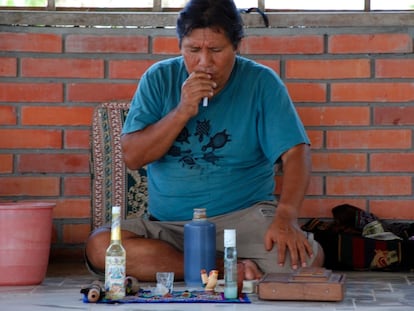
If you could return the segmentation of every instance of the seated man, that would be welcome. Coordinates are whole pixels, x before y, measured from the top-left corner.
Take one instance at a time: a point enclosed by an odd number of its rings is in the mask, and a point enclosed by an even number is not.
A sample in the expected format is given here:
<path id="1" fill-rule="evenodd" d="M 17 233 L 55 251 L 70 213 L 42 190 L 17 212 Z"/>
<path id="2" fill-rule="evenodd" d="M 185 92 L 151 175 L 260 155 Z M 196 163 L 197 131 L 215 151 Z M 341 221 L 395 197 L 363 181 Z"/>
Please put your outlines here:
<path id="1" fill-rule="evenodd" d="M 324 254 L 318 243 L 301 231 L 298 222 L 298 214 L 309 182 L 311 169 L 309 140 L 284 85 L 278 76 L 269 68 L 237 55 L 243 35 L 242 21 L 233 0 L 191 0 L 180 13 L 177 22 L 177 31 L 181 56 L 161 61 L 149 68 L 140 81 L 124 126 L 121 141 L 125 163 L 131 170 L 147 165 L 150 219 L 127 220 L 122 225 L 122 239 L 127 255 L 127 273 L 143 281 L 153 281 L 157 271 L 174 271 L 177 279 L 183 279 L 183 225 L 191 220 L 194 208 L 206 208 L 209 219 L 217 225 L 217 252 L 223 252 L 223 231 L 227 228 L 237 229 L 238 255 L 245 264 L 245 279 L 259 279 L 263 272 L 289 271 L 302 266 L 322 266 Z M 86 245 L 86 256 L 91 269 L 104 270 L 106 249 L 110 238 L 110 227 L 106 226 L 92 233 Z M 282 162 L 284 176 L 282 190 L 277 202 L 274 196 L 274 166 Z M 218 257 L 218 270 L 223 270 Z"/>

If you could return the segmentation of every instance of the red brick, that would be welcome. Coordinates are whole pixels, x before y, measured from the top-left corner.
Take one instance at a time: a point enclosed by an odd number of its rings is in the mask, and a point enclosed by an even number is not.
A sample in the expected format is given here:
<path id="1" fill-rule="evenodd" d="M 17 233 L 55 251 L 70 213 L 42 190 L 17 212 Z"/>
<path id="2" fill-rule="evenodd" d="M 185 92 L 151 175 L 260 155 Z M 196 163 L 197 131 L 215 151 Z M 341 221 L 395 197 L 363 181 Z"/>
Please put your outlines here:
<path id="1" fill-rule="evenodd" d="M 259 36 L 249 36 L 244 39 L 241 44 L 240 50 L 242 54 L 321 54 L 324 50 L 323 36 L 319 35 L 288 36 L 268 36 L 263 35 Z"/>
<path id="2" fill-rule="evenodd" d="M 109 78 L 114 79 L 137 79 L 141 78 L 144 73 L 150 66 L 156 62 L 155 60 L 113 60 L 109 62 Z"/>
<path id="3" fill-rule="evenodd" d="M 16 112 L 16 111 L 15 107 L 11 106 L 0 106 L 0 125 L 15 125 L 17 121 Z"/>
<path id="4" fill-rule="evenodd" d="M 370 155 L 370 171 L 373 172 L 414 172 L 414 153 L 398 153 L 392 152 L 394 153 L 374 153 Z"/>
<path id="5" fill-rule="evenodd" d="M 389 83 L 333 83 L 331 86 L 331 99 L 335 102 L 407 102 L 414 101 L 414 83 L 407 83 L 391 82 Z"/>
<path id="6" fill-rule="evenodd" d="M 0 196 L 33 196 L 37 197 L 48 196 L 59 196 L 60 192 L 60 181 L 59 177 L 31 177 L 23 176 L 11 177 L 7 177 L 3 176 L 0 180 Z"/>
<path id="7" fill-rule="evenodd" d="M 411 35 L 403 33 L 380 34 L 376 33 L 377 34 L 338 34 L 329 36 L 328 41 L 328 52 L 333 54 L 364 53 L 411 53 L 413 49 L 412 39 Z"/>
<path id="8" fill-rule="evenodd" d="M 91 179 L 89 176 L 85 177 L 81 176 L 69 176 L 64 178 L 64 195 L 67 196 L 90 196 L 91 194 Z"/>
<path id="9" fill-rule="evenodd" d="M 297 60 L 293 59 L 286 61 L 286 72 L 285 77 L 288 79 L 335 79 L 358 78 L 366 78 L 370 77 L 370 59 L 353 59 L 331 60 Z"/>
<path id="10" fill-rule="evenodd" d="M 28 129 L 0 129 L 0 149 L 9 149 L 16 148 L 23 149 L 27 148 L 48 149 L 52 148 L 56 149 L 60 149 L 62 146 L 62 137 L 61 130 Z"/>
<path id="11" fill-rule="evenodd" d="M 411 107 L 401 106 L 388 106 L 384 107 L 374 107 L 374 125 L 414 125 L 414 107 L 410 106 Z"/>
<path id="12" fill-rule="evenodd" d="M 91 229 L 91 225 L 89 224 L 64 224 L 63 227 L 63 242 L 67 244 L 78 244 L 85 243 L 90 233 Z"/>
<path id="13" fill-rule="evenodd" d="M 74 102 L 96 102 L 119 101 L 129 101 L 132 97 L 137 87 L 137 84 L 127 84 L 105 83 L 72 83 L 67 86 L 68 92 L 68 97 L 69 101 Z"/>
<path id="14" fill-rule="evenodd" d="M 375 62 L 375 76 L 379 78 L 414 78 L 414 59 L 377 59 Z"/>
<path id="15" fill-rule="evenodd" d="M 307 195 L 322 195 L 323 193 L 324 185 L 324 181 L 322 176 L 313 176 L 315 175 L 311 176 L 310 182 L 308 188 L 306 192 Z"/>
<path id="16" fill-rule="evenodd" d="M 12 173 L 13 171 L 13 155 L 11 154 L 0 154 L 0 173 Z"/>
<path id="17" fill-rule="evenodd" d="M 86 130 L 75 130 L 77 129 L 71 130 L 67 129 L 64 133 L 64 148 L 69 149 L 86 149 L 90 148 L 90 131 Z"/>
<path id="18" fill-rule="evenodd" d="M 412 131 L 407 129 L 393 130 L 389 130 L 385 129 L 381 130 L 369 129 L 364 130 L 332 130 L 327 132 L 327 148 L 332 149 L 353 149 L 351 150 L 360 149 L 405 149 L 412 148 Z"/>
<path id="19" fill-rule="evenodd" d="M 326 176 L 326 194 L 329 195 L 352 196 L 383 196 L 385 193 L 387 196 L 398 195 L 412 195 L 412 176 Z"/>
<path id="20" fill-rule="evenodd" d="M 67 107 L 45 106 L 27 106 L 22 108 L 22 121 L 21 121 L 23 125 L 68 125 L 75 126 L 86 125 L 90 125 L 91 123 L 93 111 L 93 107 Z"/>
<path id="21" fill-rule="evenodd" d="M 56 34 L 27 33 L 10 33 L 6 32 L 2 33 L 0 31 L 0 51 L 21 52 L 39 52 L 58 53 L 62 52 L 62 40 L 61 36 Z"/>
<path id="22" fill-rule="evenodd" d="M 154 54 L 179 54 L 180 52 L 178 39 L 175 37 L 155 37 L 154 39 L 153 37 L 152 52 Z"/>
<path id="23" fill-rule="evenodd" d="M 21 173 L 85 173 L 89 172 L 89 154 L 76 154 L 72 153 L 68 154 L 44 153 L 46 154 L 22 154 L 18 156 L 18 171 Z"/>
<path id="24" fill-rule="evenodd" d="M 118 35 L 68 35 L 65 40 L 65 51 L 68 53 L 148 53 L 148 37 L 135 35 L 124 35 L 126 36 Z"/>
<path id="25" fill-rule="evenodd" d="M 17 74 L 17 62 L 16 58 L 6 57 L 0 57 L 0 76 L 5 77 L 15 77 Z M 1 33 L 0 35 L 1 37 Z"/>
<path id="26" fill-rule="evenodd" d="M 317 172 L 330 172 L 334 171 L 351 172 L 362 172 L 367 171 L 367 155 L 362 153 L 324 153 L 312 152 L 312 171 Z"/>
<path id="27" fill-rule="evenodd" d="M 412 221 L 414 218 L 414 211 L 413 200 L 387 199 L 384 200 L 370 200 L 369 207 L 370 205 L 370 211 L 375 215 L 381 219 L 389 219 L 408 220 Z"/>
<path id="28" fill-rule="evenodd" d="M 322 83 L 286 83 L 286 87 L 287 87 L 291 97 L 294 102 L 326 102 L 327 91 L 326 88 L 326 84 Z"/>
<path id="29" fill-rule="evenodd" d="M 300 217 L 311 218 L 333 218 L 332 212 L 332 208 L 339 205 L 344 204 L 350 204 L 358 207 L 363 209 L 366 204 L 366 200 L 362 198 L 334 198 L 330 197 L 318 198 L 314 198 L 306 197 L 302 205 L 300 213 Z"/>
<path id="30" fill-rule="evenodd" d="M 257 62 L 266 66 L 272 69 L 277 73 L 280 74 L 280 60 L 274 60 L 260 59 L 256 59 Z"/>
<path id="31" fill-rule="evenodd" d="M 0 83 L 0 102 L 46 102 L 50 103 L 55 102 L 63 102 L 63 88 L 62 84 L 56 83 Z"/>
<path id="32" fill-rule="evenodd" d="M 21 75 L 24 77 L 45 77 L 68 78 L 104 78 L 104 64 L 103 60 L 93 59 L 74 59 L 68 58 L 64 59 L 58 58 L 25 58 L 21 60 Z"/>
<path id="33" fill-rule="evenodd" d="M 297 110 L 305 126 L 324 126 L 347 125 L 369 125 L 370 121 L 370 111 L 368 107 L 297 107 Z"/>
<path id="34" fill-rule="evenodd" d="M 323 193 L 323 180 L 321 176 L 311 176 L 311 178 L 309 186 L 306 193 L 308 195 L 322 195 Z M 283 176 L 279 175 L 280 176 L 276 176 L 276 186 L 274 192 L 275 194 L 279 195 L 281 192 L 283 185 Z"/>
<path id="35" fill-rule="evenodd" d="M 58 200 L 56 207 L 53 212 L 53 216 L 55 219 L 66 218 L 87 218 L 91 217 L 91 203 L 90 199 L 66 199 L 64 200 Z"/>
<path id="36" fill-rule="evenodd" d="M 324 141 L 324 132 L 320 130 L 307 130 L 307 133 L 311 142 L 311 148 L 314 149 L 320 149 L 323 147 Z"/>

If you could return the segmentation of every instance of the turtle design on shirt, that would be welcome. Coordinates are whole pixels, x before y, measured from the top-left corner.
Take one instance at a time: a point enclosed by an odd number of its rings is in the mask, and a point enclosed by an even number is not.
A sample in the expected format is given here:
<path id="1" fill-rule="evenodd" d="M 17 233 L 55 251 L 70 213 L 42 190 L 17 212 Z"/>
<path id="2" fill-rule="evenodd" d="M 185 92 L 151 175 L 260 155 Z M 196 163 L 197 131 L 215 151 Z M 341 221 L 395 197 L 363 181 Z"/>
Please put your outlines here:
<path id="1" fill-rule="evenodd" d="M 222 159 L 222 157 L 215 155 L 214 152 L 208 152 L 204 153 L 202 158 L 200 158 L 207 162 L 214 164 L 216 164 L 216 160 L 217 162 L 221 157 Z"/>
<path id="2" fill-rule="evenodd" d="M 216 134 L 212 137 L 211 137 L 209 142 L 208 144 L 203 146 L 202 149 L 202 151 L 206 151 L 208 148 L 212 148 L 214 152 L 214 150 L 221 148 L 225 146 L 227 142 L 231 141 L 230 136 L 230 135 L 226 133 L 226 130 L 223 130 L 223 131 Z"/>
<path id="3" fill-rule="evenodd" d="M 222 148 L 229 142 L 231 141 L 230 137 L 226 129 L 211 136 L 210 135 L 211 129 L 210 120 L 203 119 L 205 120 L 197 120 L 197 122 L 194 134 L 191 134 L 187 127 L 184 127 L 176 139 L 176 145 L 171 146 L 168 152 L 168 156 L 180 157 L 178 161 L 184 167 L 192 169 L 200 166 L 200 160 L 216 165 L 216 163 L 222 157 L 215 154 L 215 150 Z M 199 143 L 206 142 L 208 143 L 204 145 L 200 144 L 202 156 L 196 156 L 197 153 L 190 149 L 183 150 L 181 146 L 185 143 L 190 143 L 190 137 L 198 137 Z"/>
<path id="4" fill-rule="evenodd" d="M 209 135 L 211 126 L 210 125 L 210 121 L 208 120 L 198 121 L 197 119 L 197 122 L 195 136 L 199 136 L 199 142 L 202 142 L 204 138 L 204 136 L 208 136 Z"/>
<path id="5" fill-rule="evenodd" d="M 178 161 L 182 164 L 183 167 L 186 166 L 192 169 L 199 166 L 198 165 L 194 158 L 188 155 L 187 155 L 183 157 Z"/>
<path id="6" fill-rule="evenodd" d="M 176 139 L 177 142 L 184 143 L 191 143 L 189 142 L 189 138 L 191 135 L 187 127 L 184 127 L 181 131 L 177 138 Z"/>
<path id="7" fill-rule="evenodd" d="M 174 145 L 169 149 L 168 154 L 169 155 L 175 157 L 182 156 L 183 154 L 187 154 L 191 153 L 191 150 L 182 150 L 182 148 Z"/>

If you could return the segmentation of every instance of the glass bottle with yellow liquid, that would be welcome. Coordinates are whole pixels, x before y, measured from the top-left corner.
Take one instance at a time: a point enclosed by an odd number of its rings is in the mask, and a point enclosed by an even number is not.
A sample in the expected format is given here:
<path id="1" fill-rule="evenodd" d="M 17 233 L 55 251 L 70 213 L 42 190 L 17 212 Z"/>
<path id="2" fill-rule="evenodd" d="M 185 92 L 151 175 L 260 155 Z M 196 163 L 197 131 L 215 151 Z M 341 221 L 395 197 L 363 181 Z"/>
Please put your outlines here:
<path id="1" fill-rule="evenodd" d="M 120 206 L 112 206 L 112 213 L 111 241 L 109 246 L 106 251 L 105 264 L 105 286 L 106 298 L 110 300 L 119 300 L 125 297 L 126 258 L 126 253 L 121 241 L 121 219 L 120 214 L 121 210 Z"/>

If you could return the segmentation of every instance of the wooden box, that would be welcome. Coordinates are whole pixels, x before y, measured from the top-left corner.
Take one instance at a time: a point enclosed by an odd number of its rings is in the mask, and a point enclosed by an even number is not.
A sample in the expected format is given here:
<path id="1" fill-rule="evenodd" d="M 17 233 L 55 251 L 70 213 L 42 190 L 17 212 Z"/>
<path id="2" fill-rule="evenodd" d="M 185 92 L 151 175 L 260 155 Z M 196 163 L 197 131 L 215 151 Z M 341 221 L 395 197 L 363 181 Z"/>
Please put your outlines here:
<path id="1" fill-rule="evenodd" d="M 345 283 L 345 275 L 334 273 L 330 270 L 322 268 L 302 268 L 295 272 L 291 273 L 268 273 L 260 280 L 257 287 L 258 293 L 258 298 L 266 300 L 292 300 L 315 301 L 340 301 L 344 299 Z"/>

